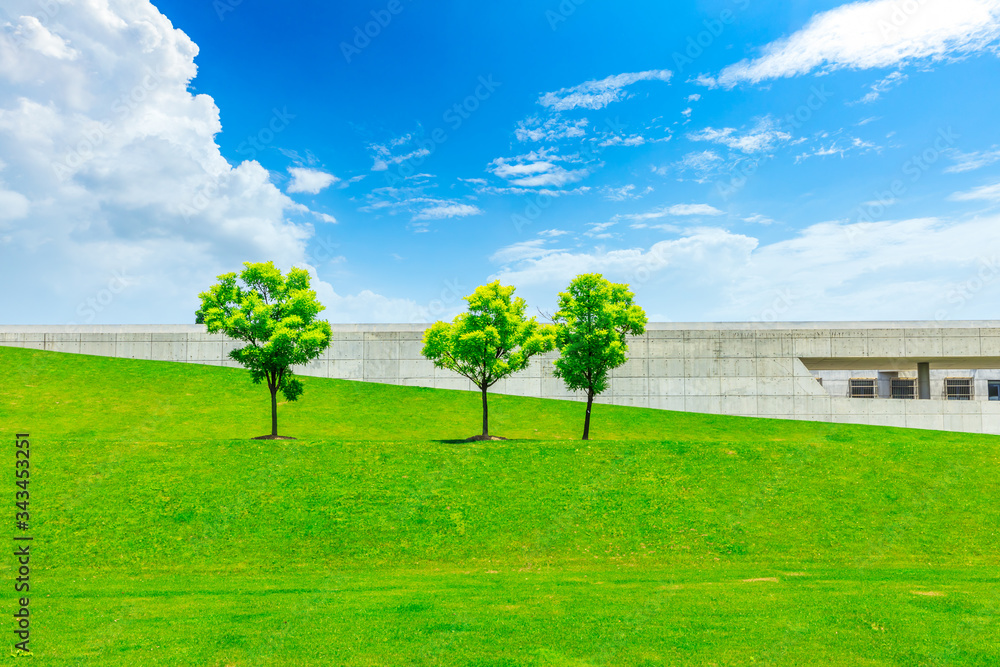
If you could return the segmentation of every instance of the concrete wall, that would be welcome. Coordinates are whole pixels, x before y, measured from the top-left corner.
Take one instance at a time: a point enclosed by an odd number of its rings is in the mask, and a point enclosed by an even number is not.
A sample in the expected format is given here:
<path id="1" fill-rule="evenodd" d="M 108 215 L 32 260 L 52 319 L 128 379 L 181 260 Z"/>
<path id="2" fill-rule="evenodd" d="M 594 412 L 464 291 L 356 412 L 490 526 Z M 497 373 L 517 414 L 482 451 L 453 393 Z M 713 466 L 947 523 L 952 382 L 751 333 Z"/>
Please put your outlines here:
<path id="1" fill-rule="evenodd" d="M 836 386 L 822 386 L 816 376 L 875 377 L 878 370 L 898 371 L 902 377 L 915 372 L 917 361 L 931 361 L 935 377 L 970 375 L 969 369 L 1000 369 L 1000 322 L 911 323 L 651 324 L 645 334 L 630 340 L 630 362 L 613 372 L 610 389 L 597 402 L 694 412 L 912 427 L 974 432 L 1000 433 L 1000 402 L 942 400 L 940 391 L 930 400 L 851 399 Z M 127 325 L 119 326 L 0 326 L 0 344 L 61 352 L 238 367 L 226 355 L 240 344 L 221 335 L 209 335 L 201 325 Z M 420 353 L 424 325 L 333 325 L 333 341 L 320 359 L 296 371 L 302 375 L 472 391 L 471 382 L 453 373 L 435 368 Z M 494 386 L 494 392 L 549 398 L 583 400 L 583 395 L 570 393 L 552 373 L 555 352 L 533 360 L 529 369 Z M 987 371 L 977 371 L 976 398 L 984 398 Z M 874 368 L 867 376 L 850 371 L 855 368 Z"/>

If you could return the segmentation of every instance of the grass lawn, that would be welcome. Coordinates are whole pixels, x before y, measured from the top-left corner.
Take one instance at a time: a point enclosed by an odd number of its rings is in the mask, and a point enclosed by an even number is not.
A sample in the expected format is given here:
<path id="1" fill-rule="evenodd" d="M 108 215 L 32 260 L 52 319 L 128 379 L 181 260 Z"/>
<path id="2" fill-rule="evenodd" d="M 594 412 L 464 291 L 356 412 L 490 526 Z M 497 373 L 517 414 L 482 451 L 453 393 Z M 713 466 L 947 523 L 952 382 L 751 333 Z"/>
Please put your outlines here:
<path id="1" fill-rule="evenodd" d="M 32 434 L 32 649 L 39 665 L 870 665 L 1000 665 L 1000 539 L 1000 437 L 690 414 L 596 405 L 590 443 L 579 442 L 584 407 L 577 403 L 504 396 L 491 397 L 491 431 L 515 440 L 469 444 L 456 441 L 479 431 L 479 394 L 304 378 L 305 396 L 279 408 L 279 430 L 296 441 L 252 441 L 269 430 L 268 395 L 241 370 L 59 354 L 0 347 L 3 369 L 0 433 L 6 443 L 11 529 L 13 525 L 13 433 Z M 15 612 L 14 557 L 0 559 L 6 594 L 4 615 Z"/>

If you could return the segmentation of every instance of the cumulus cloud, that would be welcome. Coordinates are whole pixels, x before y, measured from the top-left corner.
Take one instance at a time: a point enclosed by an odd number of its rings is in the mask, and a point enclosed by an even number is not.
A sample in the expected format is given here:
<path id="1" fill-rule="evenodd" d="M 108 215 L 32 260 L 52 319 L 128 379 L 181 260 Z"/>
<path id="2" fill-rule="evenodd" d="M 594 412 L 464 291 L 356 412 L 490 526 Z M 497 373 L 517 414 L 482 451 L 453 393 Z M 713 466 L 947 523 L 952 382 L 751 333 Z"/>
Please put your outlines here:
<path id="1" fill-rule="evenodd" d="M 290 167 L 288 170 L 292 177 L 292 180 L 287 187 L 286 191 L 290 193 L 300 193 L 317 194 L 321 191 L 339 180 L 336 176 L 322 171 L 308 168 L 294 167 Z"/>
<path id="2" fill-rule="evenodd" d="M 9 322 L 69 323 L 112 322 L 191 322 L 199 294 L 221 273 L 238 269 L 243 261 L 273 260 L 284 269 L 307 262 L 314 217 L 321 217 L 283 194 L 256 160 L 233 166 L 221 155 L 215 137 L 222 130 L 217 106 L 211 96 L 190 93 L 198 47 L 147 0 L 63 3 L 6 0 L 4 15 L 19 18 L 0 32 L 0 211 L 0 247 L 5 258 L 0 274 L 6 282 L 21 287 L 8 293 L 2 318 Z M 293 120 L 283 109 L 276 109 L 267 126 L 277 135 Z"/>
<path id="3" fill-rule="evenodd" d="M 539 104 L 555 111 L 565 111 L 580 108 L 595 110 L 602 109 L 610 104 L 627 98 L 626 88 L 640 81 L 669 81 L 673 74 L 668 70 L 652 70 L 648 71 L 615 75 L 599 80 L 592 80 L 576 86 L 544 94 L 538 100 Z"/>
<path id="4" fill-rule="evenodd" d="M 729 88 L 741 83 L 756 83 L 767 80 L 802 75 L 815 70 L 827 72 L 845 68 L 864 69 L 897 67 L 916 61 L 935 61 L 950 57 L 959 57 L 989 48 L 1000 35 L 1000 0 L 926 0 L 904 3 L 897 0 L 873 0 L 865 2 L 854 2 L 817 14 L 801 29 L 790 36 L 767 45 L 758 59 L 747 59 L 726 68 L 716 77 L 702 77 L 701 83 Z"/>

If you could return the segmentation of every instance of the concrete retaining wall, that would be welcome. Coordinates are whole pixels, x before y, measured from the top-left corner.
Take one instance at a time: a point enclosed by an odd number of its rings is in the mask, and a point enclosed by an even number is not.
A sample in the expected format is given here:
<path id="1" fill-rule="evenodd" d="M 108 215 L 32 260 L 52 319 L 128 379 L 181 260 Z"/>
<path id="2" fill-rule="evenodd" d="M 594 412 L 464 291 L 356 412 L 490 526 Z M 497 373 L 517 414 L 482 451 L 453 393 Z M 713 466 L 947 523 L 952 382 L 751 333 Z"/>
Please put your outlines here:
<path id="1" fill-rule="evenodd" d="M 630 362 L 613 372 L 610 389 L 596 400 L 605 403 L 707 413 L 911 427 L 1000 434 L 1000 402 L 975 401 L 862 399 L 834 396 L 816 379 L 819 372 L 842 368 L 871 368 L 907 371 L 923 360 L 944 368 L 1000 368 L 1000 322 L 910 323 L 651 324 L 644 335 L 630 339 Z M 240 344 L 221 335 L 209 335 L 201 325 L 126 325 L 118 326 L 0 326 L 0 344 L 60 352 L 238 367 L 227 355 Z M 394 384 L 465 390 L 475 389 L 467 379 L 435 367 L 420 355 L 424 325 L 333 325 L 333 341 L 320 359 L 295 371 L 304 375 Z M 491 392 L 582 401 L 584 396 L 568 392 L 552 372 L 555 353 L 534 359 L 527 370 L 496 385 Z"/>

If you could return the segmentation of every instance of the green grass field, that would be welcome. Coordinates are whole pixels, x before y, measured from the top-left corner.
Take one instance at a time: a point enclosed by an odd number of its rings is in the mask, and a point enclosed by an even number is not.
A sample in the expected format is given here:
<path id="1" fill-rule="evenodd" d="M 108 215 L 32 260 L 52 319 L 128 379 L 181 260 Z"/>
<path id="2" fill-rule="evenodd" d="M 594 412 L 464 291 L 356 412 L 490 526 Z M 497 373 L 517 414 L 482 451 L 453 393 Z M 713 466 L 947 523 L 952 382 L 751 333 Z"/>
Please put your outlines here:
<path id="1" fill-rule="evenodd" d="M 0 347 L 3 369 L 0 425 L 6 456 L 10 529 L 14 535 L 14 432 L 32 435 L 32 656 L 10 660 L 45 665 L 888 665 L 1000 665 L 1000 539 L 1000 437 L 689 414 L 597 405 L 589 444 L 578 441 L 583 407 L 578 403 L 500 396 L 491 398 L 491 431 L 512 440 L 469 444 L 457 441 L 479 431 L 478 394 L 306 378 L 303 400 L 280 406 L 279 429 L 296 441 L 250 441 L 269 430 L 268 393 L 241 370 L 58 354 Z M 13 556 L 0 559 L 8 629 L 15 606 Z"/>

